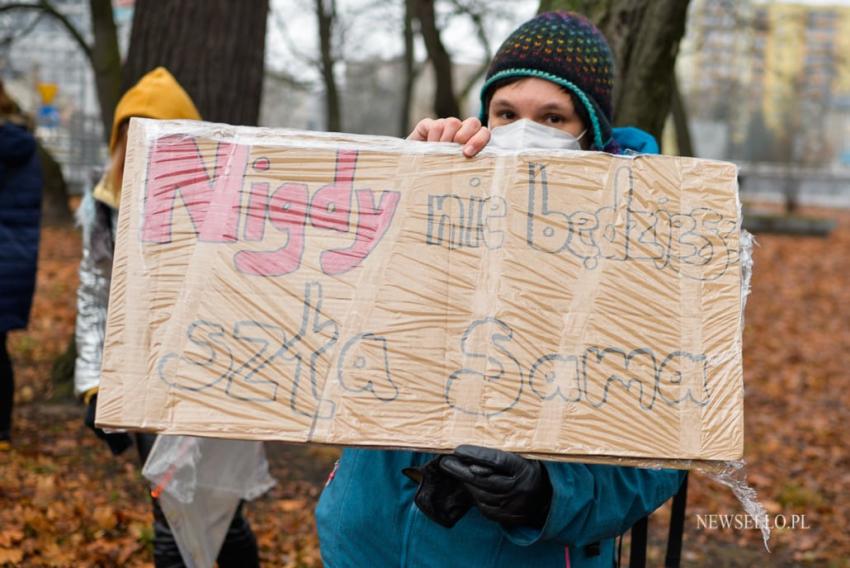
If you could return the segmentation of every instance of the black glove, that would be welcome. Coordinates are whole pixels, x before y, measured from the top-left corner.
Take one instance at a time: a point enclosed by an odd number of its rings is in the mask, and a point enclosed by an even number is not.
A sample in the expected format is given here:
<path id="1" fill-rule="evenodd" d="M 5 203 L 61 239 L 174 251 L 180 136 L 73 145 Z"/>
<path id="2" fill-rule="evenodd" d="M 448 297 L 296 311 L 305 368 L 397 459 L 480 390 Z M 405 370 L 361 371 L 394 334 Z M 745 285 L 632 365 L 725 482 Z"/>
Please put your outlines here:
<path id="1" fill-rule="evenodd" d="M 405 468 L 402 473 L 419 484 L 414 501 L 421 511 L 432 520 L 445 527 L 451 528 L 460 520 L 473 505 L 472 497 L 461 482 L 444 472 L 440 467 L 440 461 L 448 456 L 438 456 L 420 468 Z"/>
<path id="2" fill-rule="evenodd" d="M 98 437 L 106 442 L 113 455 L 119 455 L 132 445 L 132 440 L 129 434 L 123 432 L 115 433 L 107 433 L 95 426 L 95 416 L 97 400 L 97 395 L 93 395 L 89 402 L 85 418 L 85 425 L 91 429 Z"/>
<path id="3" fill-rule="evenodd" d="M 475 504 L 484 516 L 505 526 L 525 526 L 541 529 L 547 519 L 552 497 L 552 487 L 545 469 L 541 462 L 523 458 L 515 454 L 478 446 L 462 445 L 457 448 L 453 454 L 444 456 L 440 463 L 441 469 L 464 484 Z"/>

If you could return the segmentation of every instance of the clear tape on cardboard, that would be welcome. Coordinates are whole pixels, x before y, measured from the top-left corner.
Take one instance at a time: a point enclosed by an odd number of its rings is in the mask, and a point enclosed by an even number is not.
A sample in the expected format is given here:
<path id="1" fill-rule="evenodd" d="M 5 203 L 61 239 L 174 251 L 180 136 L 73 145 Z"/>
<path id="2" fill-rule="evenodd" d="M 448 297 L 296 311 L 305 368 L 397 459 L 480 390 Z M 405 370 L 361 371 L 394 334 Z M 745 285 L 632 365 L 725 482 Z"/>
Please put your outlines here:
<path id="1" fill-rule="evenodd" d="M 497 404 L 501 399 L 510 400 L 508 395 L 502 392 L 494 369 L 475 366 L 481 361 L 495 360 L 500 365 L 512 362 L 504 355 L 508 342 L 522 343 L 527 352 L 522 362 L 528 383 L 521 395 L 542 407 L 557 394 L 543 372 L 532 377 L 536 357 L 542 353 L 563 353 L 546 361 L 553 363 L 552 372 L 557 380 L 562 372 L 555 364 L 576 364 L 586 343 L 577 341 L 588 327 L 587 313 L 581 313 L 583 306 L 570 307 L 570 302 L 563 302 L 563 277 L 569 273 L 560 257 L 561 266 L 530 262 L 510 275 L 517 283 L 526 278 L 539 288 L 537 297 L 518 286 L 511 290 L 486 269 L 480 270 L 480 266 L 491 267 L 489 261 L 495 258 L 509 269 L 524 262 L 523 255 L 532 255 L 521 250 L 527 238 L 530 244 L 532 237 L 530 224 L 527 237 L 524 228 L 507 224 L 508 213 L 516 213 L 523 205 L 522 201 L 510 202 L 509 193 L 493 185 L 502 181 L 494 178 L 492 171 L 483 167 L 506 156 L 519 156 L 515 151 L 486 148 L 474 161 L 459 160 L 459 146 L 451 144 L 413 143 L 393 138 L 249 128 L 186 121 L 164 122 L 132 119 L 130 149 L 142 142 L 151 149 L 155 141 L 167 136 L 186 139 L 196 137 L 220 143 L 215 155 L 208 147 L 204 150 L 206 162 L 217 163 L 221 158 L 222 172 L 231 172 L 233 163 L 247 170 L 250 168 L 254 180 L 239 189 L 245 196 L 256 189 L 268 201 L 257 214 L 250 202 L 240 204 L 240 214 L 245 220 L 238 222 L 239 236 L 249 235 L 240 254 L 245 270 L 257 269 L 257 252 L 269 253 L 268 243 L 261 243 L 263 230 L 267 230 L 266 236 L 273 228 L 265 229 L 268 220 L 281 234 L 288 230 L 283 227 L 292 221 L 284 217 L 302 211 L 302 219 L 296 220 L 306 226 L 311 223 L 313 234 L 320 233 L 326 246 L 321 255 L 315 250 L 309 252 L 301 268 L 325 275 L 329 273 L 324 267 L 319 271 L 317 259 L 329 259 L 340 263 L 350 260 L 350 256 L 339 252 L 351 244 L 351 237 L 331 237 L 332 229 L 341 232 L 338 228 L 328 228 L 329 221 L 315 208 L 310 192 L 335 182 L 335 175 L 353 175 L 354 165 L 339 157 L 343 151 L 364 151 L 358 163 L 357 193 L 352 199 L 363 198 L 359 211 L 371 207 L 377 210 L 388 193 L 383 190 L 393 180 L 401 199 L 418 190 L 427 202 L 430 194 L 423 188 L 419 165 L 428 163 L 429 171 L 441 185 L 431 193 L 459 194 L 471 205 L 484 207 L 483 204 L 508 203 L 491 217 L 492 225 L 485 220 L 477 232 L 468 234 L 447 221 L 444 232 L 434 234 L 434 238 L 444 244 L 436 243 L 435 247 L 403 248 L 411 244 L 403 239 L 410 236 L 410 228 L 401 231 L 397 225 L 388 230 L 379 259 L 372 257 L 372 265 L 366 263 L 345 274 L 334 272 L 335 276 L 325 279 L 325 296 L 320 288 L 309 283 L 299 290 L 281 280 L 268 279 L 265 283 L 253 276 L 245 276 L 244 271 L 232 278 L 225 272 L 230 269 L 214 264 L 219 253 L 212 250 L 209 239 L 202 246 L 193 246 L 192 233 L 204 230 L 202 226 L 209 220 L 192 217 L 190 225 L 186 220 L 186 210 L 179 213 L 185 218 L 174 243 L 169 241 L 162 248 L 180 249 L 181 243 L 190 243 L 188 258 L 180 269 L 163 272 L 173 282 L 176 276 L 185 276 L 180 288 L 169 292 L 176 299 L 170 310 L 162 310 L 163 303 L 157 295 L 161 286 L 169 286 L 167 278 L 154 283 L 153 301 L 149 306 L 135 305 L 136 311 L 122 311 L 122 305 L 132 303 L 144 292 L 137 287 L 152 267 L 144 263 L 157 261 L 139 253 L 140 246 L 130 252 L 138 255 L 138 260 L 119 255 L 116 259 L 116 273 L 129 270 L 137 271 L 116 284 L 113 279 L 112 296 L 116 305 L 111 305 L 110 324 L 128 335 L 126 340 L 107 332 L 107 342 L 120 343 L 122 340 L 132 344 L 150 340 L 157 349 L 173 350 L 177 355 L 167 360 L 161 358 L 156 362 L 152 356 L 133 367 L 147 369 L 147 375 L 132 377 L 118 368 L 122 364 L 120 354 L 108 358 L 104 366 L 117 380 L 125 380 L 121 388 L 128 390 L 123 398 L 112 395 L 116 382 L 104 387 L 102 394 L 105 405 L 103 414 L 104 425 L 133 426 L 174 434 L 199 432 L 233 439 L 249 434 L 253 439 L 288 439 L 292 441 L 315 441 L 343 445 L 418 447 L 421 449 L 433 446 L 437 451 L 450 451 L 455 446 L 445 443 L 447 431 L 489 440 L 491 444 L 502 443 L 505 449 L 527 454 L 544 447 L 539 456 L 553 455 L 554 459 L 597 461 L 639 465 L 640 467 L 679 467 L 706 471 L 733 489 L 747 511 L 763 511 L 743 480 L 743 465 L 740 461 L 724 461 L 728 456 L 740 457 L 740 447 L 730 443 L 707 459 L 714 460 L 705 464 L 687 459 L 655 460 L 647 455 L 665 455 L 662 451 L 654 454 L 641 453 L 642 445 L 653 446 L 664 441 L 653 439 L 645 421 L 640 429 L 605 432 L 609 440 L 619 436 L 633 441 L 629 450 L 620 455 L 631 457 L 609 457 L 602 449 L 585 444 L 578 434 L 570 441 L 570 446 L 555 446 L 562 434 L 555 431 L 562 422 L 594 412 L 610 412 L 606 407 L 608 388 L 598 395 L 601 400 L 589 400 L 586 378 L 583 392 L 579 386 L 559 394 L 566 399 L 577 397 L 556 408 L 549 402 L 548 413 L 535 414 L 537 407 L 529 406 L 530 410 L 519 410 L 523 424 L 530 420 L 541 436 L 532 442 L 514 443 L 516 430 L 509 419 L 502 424 L 483 412 L 469 419 L 469 408 Z M 423 348 L 413 355 L 404 352 L 406 367 L 398 370 L 410 373 L 415 368 L 415 356 L 430 369 L 438 369 L 443 364 L 444 375 L 453 375 L 447 355 L 450 352 L 463 372 L 452 386 L 477 382 L 473 379 L 477 376 L 485 380 L 478 381 L 477 388 L 460 392 L 449 410 L 417 406 L 417 396 L 407 396 L 410 406 L 406 412 L 396 411 L 386 404 L 393 396 L 410 395 L 417 388 L 424 388 L 416 377 L 405 375 L 407 382 L 387 380 L 376 374 L 369 382 L 356 373 L 358 359 L 353 356 L 351 367 L 345 367 L 351 374 L 342 379 L 342 370 L 338 376 L 331 366 L 322 371 L 329 375 L 310 376 L 307 372 L 291 389 L 281 386 L 281 401 L 288 402 L 293 411 L 301 411 L 310 425 L 306 439 L 298 439 L 297 434 L 287 438 L 273 428 L 277 426 L 271 414 L 264 425 L 254 421 L 255 415 L 264 411 L 262 406 L 237 402 L 255 400 L 263 394 L 261 386 L 270 384 L 259 367 L 247 376 L 247 371 L 227 369 L 226 380 L 208 385 L 192 383 L 183 390 L 168 390 L 156 379 L 149 379 L 158 372 L 173 371 L 174 382 L 188 377 L 202 364 L 210 345 L 219 345 L 219 337 L 227 337 L 231 348 L 244 348 L 245 344 L 258 345 L 257 333 L 273 334 L 276 325 L 286 330 L 288 341 L 307 340 L 297 333 L 302 302 L 307 324 L 313 325 L 304 329 L 318 337 L 309 340 L 331 342 L 331 327 L 328 327 L 327 314 L 319 314 L 323 299 L 325 306 L 349 293 L 356 299 L 368 291 L 368 286 L 389 272 L 395 280 L 384 292 L 403 298 L 393 306 L 380 308 L 386 314 L 380 324 L 394 331 L 406 334 L 415 322 L 411 319 L 406 330 L 404 321 L 394 320 L 394 306 L 410 306 L 410 312 L 428 326 L 442 317 L 441 325 L 454 325 L 450 334 L 446 333 L 446 344 L 429 343 L 427 334 L 406 341 L 405 346 Z M 573 195 L 584 204 L 587 219 L 577 213 L 585 213 L 582 209 L 568 219 L 568 231 L 577 230 L 571 242 L 576 247 L 586 245 L 579 227 L 590 227 L 593 222 L 591 213 L 600 211 L 600 202 L 592 200 L 599 195 L 599 184 L 610 182 L 612 177 L 615 189 L 633 182 L 632 176 L 643 176 L 644 181 L 665 181 L 665 176 L 678 176 L 686 181 L 690 175 L 674 168 L 690 169 L 694 176 L 706 180 L 705 190 L 692 184 L 686 188 L 689 201 L 684 196 L 679 204 L 662 207 L 670 210 L 664 213 L 682 217 L 677 222 L 692 222 L 698 216 L 687 216 L 694 203 L 721 203 L 717 210 L 725 214 L 719 218 L 724 222 L 737 220 L 737 230 L 740 231 L 740 203 L 736 220 L 732 207 L 727 207 L 730 183 L 714 182 L 705 172 L 722 171 L 725 179 L 730 179 L 728 164 L 684 159 L 674 163 L 672 158 L 657 158 L 657 162 L 641 156 L 628 156 L 622 168 L 608 168 L 606 160 L 612 159 L 596 153 L 561 151 L 522 151 L 522 158 L 529 163 L 528 173 L 515 167 L 513 175 L 515 184 L 537 184 L 535 191 L 542 189 L 545 196 L 545 183 L 549 182 L 554 195 L 561 187 L 573 191 Z M 734 341 L 725 340 L 732 335 L 731 327 L 743 327 L 743 310 L 749 289 L 752 238 L 744 232 L 728 241 L 737 241 L 737 247 L 726 250 L 699 248 L 691 242 L 681 245 L 694 247 L 688 262 L 681 261 L 677 269 L 697 271 L 699 262 L 707 253 L 728 253 L 731 259 L 734 252 L 741 263 L 740 301 L 734 301 L 732 283 L 721 290 L 707 280 L 701 280 L 699 286 L 689 284 L 688 293 L 726 295 L 726 306 L 739 307 L 741 314 L 735 314 L 730 308 L 713 314 L 723 325 L 714 325 L 712 332 L 718 336 L 705 338 L 698 334 L 688 334 L 687 341 L 715 341 L 714 362 L 728 370 L 740 363 L 740 332 Z M 625 350 L 621 355 L 625 358 L 628 350 L 643 345 L 630 340 L 639 336 L 635 324 L 647 304 L 658 302 L 658 298 L 641 296 L 642 292 L 631 292 L 632 287 L 642 291 L 651 290 L 652 270 L 663 270 L 664 258 L 647 257 L 654 249 L 636 237 L 633 246 L 645 248 L 637 253 L 640 260 L 634 263 L 634 272 L 623 270 L 623 274 L 638 275 L 631 280 L 622 277 L 607 290 L 608 295 L 598 294 L 575 295 L 592 299 L 587 301 L 594 305 L 598 301 L 609 305 L 619 302 L 618 307 L 623 309 L 622 330 L 616 329 L 610 334 L 613 339 L 621 339 L 613 343 Z M 128 239 L 137 238 L 144 218 L 145 195 L 128 195 L 127 192 L 141 189 L 132 183 L 144 183 L 147 164 L 136 162 L 142 160 L 142 155 L 128 152 L 128 174 L 124 178 L 121 219 L 119 220 L 119 244 L 126 247 Z M 242 155 L 237 161 L 235 152 L 245 152 L 244 146 L 269 146 L 273 160 L 280 159 L 288 172 L 296 172 L 301 177 L 293 178 L 281 195 L 305 195 L 301 199 L 277 203 L 273 194 L 277 186 L 261 187 L 262 182 L 280 184 L 280 179 L 268 179 L 269 159 L 259 154 L 253 156 Z M 375 315 L 376 308 L 372 304 L 359 305 L 339 319 L 333 329 L 341 337 L 333 337 L 334 359 L 339 351 L 339 368 L 342 369 L 344 349 L 355 332 L 367 331 L 356 326 Z M 172 478 L 167 485 L 173 485 L 176 496 L 192 493 L 192 468 L 184 469 L 184 465 L 199 458 L 188 445 L 179 451 L 172 449 L 170 455 L 172 460 L 160 468 L 157 483 L 162 482 L 163 471 L 172 471 Z M 250 426 L 235 426 L 228 420 L 208 420 L 201 414 L 202 410 L 185 411 L 203 397 L 197 393 L 208 388 L 203 396 L 208 397 L 211 389 L 233 395 L 229 388 L 248 390 L 233 397 L 234 400 L 216 400 L 216 412 L 228 404 L 236 421 Z M 658 360 L 669 353 L 668 360 L 677 351 L 687 352 L 686 334 L 660 327 L 665 322 L 661 314 L 653 321 L 642 321 L 645 328 L 641 333 L 662 337 L 662 344 L 657 351 Z M 196 324 L 197 306 L 205 306 L 211 310 L 221 308 L 240 315 L 248 307 L 259 323 L 238 327 L 244 318 Z M 455 329 L 487 313 L 508 313 L 519 331 L 514 334 L 498 318 L 480 319 L 483 325 L 474 329 L 489 334 L 479 337 L 472 333 L 463 336 L 470 341 L 462 349 L 457 349 L 456 341 L 462 334 Z M 567 259 L 573 263 L 573 273 L 599 269 L 596 263 L 621 270 L 623 264 L 616 266 L 618 259 L 598 254 L 594 258 L 576 255 Z M 434 290 L 416 289 L 417 273 L 437 266 L 458 281 L 437 290 L 439 279 L 428 273 L 429 281 L 437 283 Z M 355 346 L 363 349 L 361 357 L 366 365 L 381 363 L 381 359 L 369 359 L 372 353 L 379 353 L 382 334 L 361 333 Z M 557 235 L 566 230 L 551 220 L 567 214 L 561 211 L 544 211 L 533 220 L 539 224 L 540 235 L 533 236 L 543 243 L 549 229 Z M 539 162 L 547 157 L 576 159 L 568 182 L 563 174 L 544 167 L 531 167 L 531 162 Z M 654 398 L 656 414 L 667 416 L 673 422 L 680 424 L 682 415 L 671 409 L 683 400 L 673 401 L 677 395 Z M 537 320 L 530 320 L 561 300 L 566 307 L 559 313 L 566 314 L 562 320 L 543 321 L 545 325 L 537 326 Z M 718 430 L 734 429 L 744 422 L 739 414 L 723 415 L 709 426 Z M 445 313 L 435 313 L 432 305 L 416 309 L 417 298 L 445 293 L 445 306 L 439 304 L 437 308 L 445 308 Z M 346 414 L 342 404 L 357 403 L 360 399 L 373 395 L 377 400 L 371 412 L 360 410 Z M 344 427 L 370 429 L 378 433 L 365 443 L 345 436 Z M 297 405 L 304 401 L 294 399 L 299 388 L 309 395 L 308 387 L 312 384 L 314 397 L 318 397 L 316 408 L 306 407 L 304 410 Z M 374 420 L 375 406 L 385 413 L 397 412 L 393 428 L 388 429 Z M 383 151 L 405 156 L 412 165 L 407 171 L 378 154 Z M 641 211 L 643 222 L 648 226 L 640 238 L 653 239 L 651 216 L 659 212 Z M 695 455 L 682 452 L 682 436 L 671 435 L 669 445 L 680 451 L 671 455 L 687 458 Z M 192 169 L 207 177 L 209 166 L 199 168 L 195 154 L 184 152 Z M 317 158 L 319 153 L 337 152 L 337 170 L 329 172 L 327 158 Z M 300 362 L 309 360 L 293 348 L 288 360 L 281 356 L 275 364 L 285 365 L 297 359 Z M 375 228 L 359 225 L 361 217 L 351 217 L 358 221 L 346 222 L 347 235 L 363 228 L 364 232 Z M 498 239 L 514 237 L 515 249 L 495 250 Z M 447 428 L 436 430 L 424 421 L 441 414 Z M 590 332 L 598 334 L 612 323 L 619 324 L 618 318 L 607 316 L 604 324 L 597 324 Z M 339 423 L 319 420 L 323 414 L 335 411 L 344 418 Z M 498 290 L 493 305 L 480 306 L 486 291 Z M 398 443 L 397 436 L 413 434 L 420 437 L 417 444 Z M 260 299 L 286 297 L 288 304 L 268 305 L 260 303 Z M 480 169 L 462 176 L 452 169 L 472 164 Z M 627 410 L 634 413 L 635 420 L 646 420 L 636 401 Z M 676 314 L 684 322 L 682 315 L 696 317 L 694 306 L 680 306 L 683 312 Z M 122 421 L 126 415 L 139 416 L 138 408 L 146 409 L 135 425 Z M 413 210 L 409 222 L 424 225 L 421 210 Z M 674 286 L 673 296 L 682 304 L 683 293 L 675 291 L 675 280 L 668 279 L 664 285 Z M 191 184 L 192 171 L 179 167 L 183 181 Z M 553 333 L 562 333 L 563 345 L 551 346 Z M 649 202 L 658 197 L 651 186 L 643 196 Z M 263 259 L 265 270 L 282 270 L 280 266 Z M 244 288 L 254 289 L 256 295 L 249 298 L 239 295 Z M 594 352 L 601 361 L 603 356 L 618 352 L 599 349 Z M 212 292 L 213 276 L 226 284 Z M 616 203 L 610 207 L 604 204 L 605 215 L 617 213 Z M 398 347 L 383 352 L 398 356 L 406 347 Z M 390 260 L 403 263 L 410 268 L 400 272 Z M 732 398 L 741 392 L 730 387 L 723 395 Z M 226 216 L 229 207 L 209 214 L 210 219 L 216 215 Z M 152 380 L 160 390 L 145 388 L 145 380 Z M 738 368 L 728 374 L 731 380 L 739 380 Z M 126 325 L 132 318 L 141 318 L 141 325 Z M 129 217 L 125 204 L 132 204 L 134 220 Z M 477 269 L 478 281 L 471 277 L 464 281 L 465 271 L 475 275 Z M 630 384 L 622 395 L 635 397 Z M 665 388 L 676 389 L 675 381 L 667 381 Z M 701 217 L 700 222 L 713 223 L 709 215 Z M 179 205 L 187 199 L 186 194 L 174 200 Z M 674 202 L 677 198 L 675 192 L 664 195 Z M 433 156 L 448 156 L 451 159 L 435 161 Z M 587 285 L 596 286 L 597 279 L 587 279 Z M 197 205 L 188 214 L 200 215 Z M 340 408 L 323 404 L 333 400 Z M 230 154 L 220 154 L 230 144 Z M 662 305 L 659 313 L 664 314 L 668 306 Z M 707 199 L 701 199 L 700 190 L 709 196 Z M 648 209 L 643 203 L 635 206 L 638 209 Z M 704 420 L 702 413 L 695 414 L 696 419 Z M 450 311 L 457 308 L 462 318 Z M 446 401 L 449 401 L 449 387 L 446 387 Z M 474 193 L 469 187 L 477 180 Z M 180 153 L 171 162 L 180 162 Z M 311 222 L 306 212 L 311 207 Z M 474 345 L 484 337 L 483 345 Z M 514 216 L 522 221 L 525 214 Z M 329 206 L 327 213 L 330 216 L 334 213 Z M 716 223 L 712 230 L 722 230 Z M 542 431 L 543 428 L 552 427 L 553 431 Z M 277 261 L 292 260 L 284 256 Z M 338 265 L 332 265 L 330 271 L 338 269 Z M 695 440 L 690 437 L 686 441 L 690 444 Z M 584 426 L 588 433 L 594 428 Z M 324 254 L 335 251 L 336 256 Z M 285 396 L 292 396 L 288 401 L 283 400 Z M 446 204 L 454 203 L 447 197 Z M 291 307 L 292 314 L 284 313 Z M 368 163 L 376 168 L 370 171 Z M 490 196 L 491 202 L 482 201 Z M 153 338 L 142 335 L 148 332 Z M 650 278 L 640 278 L 641 273 Z M 240 372 L 247 377 L 236 376 Z M 476 250 L 470 244 L 474 241 Z M 540 345 L 540 352 L 534 350 Z"/>

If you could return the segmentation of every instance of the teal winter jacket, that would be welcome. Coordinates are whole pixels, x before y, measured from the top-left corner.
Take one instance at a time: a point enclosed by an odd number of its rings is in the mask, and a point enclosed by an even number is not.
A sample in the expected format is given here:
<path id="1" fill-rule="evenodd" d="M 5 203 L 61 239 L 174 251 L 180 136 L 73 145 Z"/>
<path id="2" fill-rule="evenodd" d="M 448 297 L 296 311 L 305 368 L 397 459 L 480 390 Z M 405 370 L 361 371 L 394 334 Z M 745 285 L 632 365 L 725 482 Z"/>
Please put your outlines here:
<path id="1" fill-rule="evenodd" d="M 426 517 L 413 502 L 418 485 L 402 473 L 404 468 L 422 466 L 436 456 L 428 453 L 358 449 L 346 449 L 331 476 L 316 508 L 316 519 L 323 561 L 328 568 L 367 567 L 439 567 L 486 568 L 610 567 L 614 565 L 614 539 L 631 528 L 634 523 L 654 510 L 676 493 L 684 477 L 684 472 L 574 463 L 544 462 L 553 491 L 549 514 L 543 528 L 506 528 L 486 518 L 474 506 L 453 528 L 445 528 Z M 657 152 L 658 146 L 650 135 L 633 128 L 615 130 L 614 135 L 621 149 L 645 153 Z"/>
<path id="2" fill-rule="evenodd" d="M 346 449 L 322 494 L 316 513 L 322 558 L 327 568 L 356 567 L 434 567 L 485 568 L 612 567 L 614 562 L 614 538 L 628 530 L 635 522 L 655 509 L 677 492 L 684 472 L 568 463 L 544 462 L 553 490 L 549 515 L 542 529 L 520 528 L 507 529 L 483 516 L 474 507 L 450 530 L 427 518 L 413 502 L 418 485 L 401 473 L 403 468 L 423 465 L 434 458 L 433 454 L 402 451 Z"/>

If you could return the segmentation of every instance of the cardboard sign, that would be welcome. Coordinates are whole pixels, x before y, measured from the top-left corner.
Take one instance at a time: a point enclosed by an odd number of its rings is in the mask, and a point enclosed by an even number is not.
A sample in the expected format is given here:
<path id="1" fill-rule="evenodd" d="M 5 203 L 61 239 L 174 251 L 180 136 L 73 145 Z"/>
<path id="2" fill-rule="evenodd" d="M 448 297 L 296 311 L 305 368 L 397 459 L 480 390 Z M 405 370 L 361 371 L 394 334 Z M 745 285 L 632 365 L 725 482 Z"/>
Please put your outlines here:
<path id="1" fill-rule="evenodd" d="M 600 153 L 486 150 L 475 159 L 464 159 L 456 145 L 408 142 L 397 139 L 133 119 L 130 130 L 97 420 L 99 426 L 210 436 L 444 451 L 467 442 L 554 459 L 596 457 L 648 460 L 732 460 L 742 456 L 743 400 L 741 348 L 742 288 L 736 167 L 726 163 L 659 156 L 620 157 Z"/>

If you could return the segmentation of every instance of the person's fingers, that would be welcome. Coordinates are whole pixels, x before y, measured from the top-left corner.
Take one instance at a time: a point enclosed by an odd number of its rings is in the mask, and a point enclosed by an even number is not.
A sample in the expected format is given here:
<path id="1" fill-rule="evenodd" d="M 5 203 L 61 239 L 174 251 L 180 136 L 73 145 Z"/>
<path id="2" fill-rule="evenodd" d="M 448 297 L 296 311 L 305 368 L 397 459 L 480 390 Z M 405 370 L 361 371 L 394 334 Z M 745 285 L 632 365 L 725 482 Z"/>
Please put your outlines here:
<path id="1" fill-rule="evenodd" d="M 471 496 L 476 505 L 480 507 L 488 507 L 496 509 L 504 506 L 505 500 L 506 499 L 505 495 L 491 493 L 476 486 L 470 483 L 464 483 L 464 486 Z"/>
<path id="2" fill-rule="evenodd" d="M 454 455 L 459 457 L 462 462 L 469 463 L 474 463 L 486 466 L 501 473 L 506 473 L 511 474 L 523 468 L 526 462 L 524 458 L 512 453 L 490 448 L 472 445 L 461 445 L 455 449 Z"/>
<path id="3" fill-rule="evenodd" d="M 489 129 L 482 126 L 479 120 L 474 117 L 469 118 L 462 122 L 454 117 L 443 119 L 423 119 L 417 123 L 413 130 L 407 138 L 409 140 L 433 142 L 455 142 L 463 145 L 462 150 L 464 156 L 470 158 L 478 154 L 488 143 L 491 135 Z"/>
<path id="4" fill-rule="evenodd" d="M 441 140 L 442 134 L 446 124 L 444 119 L 438 119 L 433 121 L 429 128 L 427 136 L 425 141 L 432 142 L 437 142 Z"/>
<path id="5" fill-rule="evenodd" d="M 469 466 L 453 455 L 449 455 L 442 458 L 439 463 L 440 468 L 446 473 L 463 482 L 472 482 L 475 478 L 475 474 L 470 470 Z"/>
<path id="6" fill-rule="evenodd" d="M 488 128 L 483 127 L 477 132 L 467 141 L 462 150 L 464 155 L 468 158 L 474 157 L 476 155 L 486 146 L 490 139 L 490 132 Z"/>
<path id="7" fill-rule="evenodd" d="M 416 125 L 413 130 L 407 138 L 408 140 L 425 141 L 427 140 L 429 130 L 434 120 L 429 118 L 427 118 L 419 121 Z"/>
<path id="8" fill-rule="evenodd" d="M 461 481 L 469 487 L 477 487 L 483 494 L 502 495 L 509 493 L 516 485 L 516 478 L 495 473 L 489 468 L 476 464 L 465 463 L 457 457 L 450 455 L 440 460 L 440 467 L 444 472 Z"/>
<path id="9" fill-rule="evenodd" d="M 453 141 L 460 144 L 466 144 L 482 127 L 480 120 L 476 117 L 470 117 L 463 121 L 459 129 L 454 136 Z"/>
<path id="10" fill-rule="evenodd" d="M 457 132 L 461 129 L 462 123 L 458 118 L 453 117 L 444 118 L 444 128 L 440 140 L 442 142 L 456 142 L 455 137 Z"/>
<path id="11" fill-rule="evenodd" d="M 481 492 L 495 497 L 507 495 L 514 490 L 517 482 L 516 478 L 500 475 L 485 477 L 476 477 L 471 481 L 464 483 L 468 488 L 475 487 Z"/>

